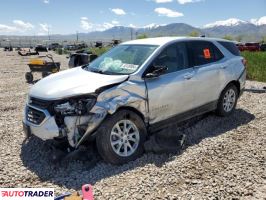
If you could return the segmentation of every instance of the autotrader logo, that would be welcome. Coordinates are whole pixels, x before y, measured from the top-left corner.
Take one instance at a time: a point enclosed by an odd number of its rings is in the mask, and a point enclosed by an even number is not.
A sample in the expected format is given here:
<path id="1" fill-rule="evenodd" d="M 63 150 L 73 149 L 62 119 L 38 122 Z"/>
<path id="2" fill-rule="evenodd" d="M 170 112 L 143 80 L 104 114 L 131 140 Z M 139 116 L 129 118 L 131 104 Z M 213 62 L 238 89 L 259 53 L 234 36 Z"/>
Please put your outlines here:
<path id="1" fill-rule="evenodd" d="M 0 200 L 54 200 L 54 189 L 52 188 L 0 188 Z"/>

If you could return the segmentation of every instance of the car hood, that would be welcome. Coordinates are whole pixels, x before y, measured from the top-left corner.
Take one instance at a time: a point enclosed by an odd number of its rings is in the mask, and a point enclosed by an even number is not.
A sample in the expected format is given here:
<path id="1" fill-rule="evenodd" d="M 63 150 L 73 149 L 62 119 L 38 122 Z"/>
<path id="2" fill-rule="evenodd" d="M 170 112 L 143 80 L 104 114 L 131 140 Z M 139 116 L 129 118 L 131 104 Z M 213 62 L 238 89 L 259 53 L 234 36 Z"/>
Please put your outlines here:
<path id="1" fill-rule="evenodd" d="M 128 75 L 108 75 L 96 73 L 85 70 L 80 67 L 66 70 L 49 76 L 37 82 L 30 90 L 29 95 L 33 97 L 49 100 L 54 100 L 86 94 L 93 93 L 99 88 L 113 84 L 118 83 L 125 81 L 128 77 Z"/>

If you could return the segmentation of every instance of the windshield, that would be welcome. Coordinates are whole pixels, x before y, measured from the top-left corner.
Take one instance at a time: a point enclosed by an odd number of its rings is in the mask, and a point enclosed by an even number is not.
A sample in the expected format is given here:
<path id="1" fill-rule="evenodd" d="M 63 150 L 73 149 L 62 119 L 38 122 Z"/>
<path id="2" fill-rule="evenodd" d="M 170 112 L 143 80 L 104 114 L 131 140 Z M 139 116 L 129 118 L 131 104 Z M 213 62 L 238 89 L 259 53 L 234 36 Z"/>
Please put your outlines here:
<path id="1" fill-rule="evenodd" d="M 86 67 L 87 70 L 100 73 L 107 74 L 130 74 L 136 71 L 144 62 L 154 51 L 158 46 L 150 45 L 120 45 L 116 47 L 115 47 L 95 60 Z"/>

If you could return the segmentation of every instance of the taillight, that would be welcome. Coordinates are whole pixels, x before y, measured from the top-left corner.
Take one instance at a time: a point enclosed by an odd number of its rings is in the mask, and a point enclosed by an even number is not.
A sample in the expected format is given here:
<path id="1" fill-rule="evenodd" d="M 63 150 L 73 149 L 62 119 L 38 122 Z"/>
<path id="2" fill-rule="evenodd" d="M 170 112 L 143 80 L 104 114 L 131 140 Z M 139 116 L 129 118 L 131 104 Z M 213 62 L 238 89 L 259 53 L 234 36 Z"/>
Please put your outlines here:
<path id="1" fill-rule="evenodd" d="M 247 60 L 245 58 L 241 58 L 243 59 L 241 60 L 245 68 L 247 68 Z"/>

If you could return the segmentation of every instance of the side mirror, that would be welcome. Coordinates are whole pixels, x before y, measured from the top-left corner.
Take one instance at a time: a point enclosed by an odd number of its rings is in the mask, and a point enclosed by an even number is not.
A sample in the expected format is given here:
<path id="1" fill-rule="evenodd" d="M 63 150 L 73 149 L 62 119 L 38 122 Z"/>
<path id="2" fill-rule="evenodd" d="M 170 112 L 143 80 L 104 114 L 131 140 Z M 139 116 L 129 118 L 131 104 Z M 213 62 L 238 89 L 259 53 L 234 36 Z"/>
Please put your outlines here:
<path id="1" fill-rule="evenodd" d="M 149 73 L 148 73 L 144 76 L 147 78 L 156 78 L 165 73 L 168 69 L 166 66 L 153 66 L 152 68 L 153 70 Z"/>

